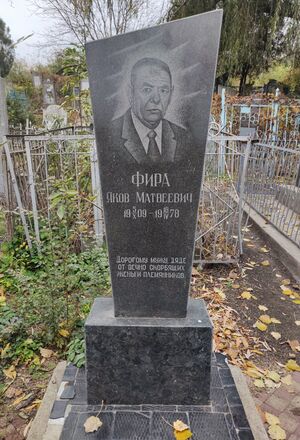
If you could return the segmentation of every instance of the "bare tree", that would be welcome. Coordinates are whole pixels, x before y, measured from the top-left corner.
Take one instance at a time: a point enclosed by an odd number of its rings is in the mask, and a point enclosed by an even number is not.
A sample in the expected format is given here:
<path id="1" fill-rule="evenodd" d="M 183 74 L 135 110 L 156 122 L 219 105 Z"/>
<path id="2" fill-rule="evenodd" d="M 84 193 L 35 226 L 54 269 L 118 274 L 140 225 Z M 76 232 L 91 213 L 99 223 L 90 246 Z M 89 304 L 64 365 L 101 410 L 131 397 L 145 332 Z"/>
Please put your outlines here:
<path id="1" fill-rule="evenodd" d="M 88 41 L 94 40 L 118 34 L 123 33 L 129 30 L 133 30 L 142 25 L 152 24 L 158 21 L 163 14 L 167 6 L 168 1 L 150 0 L 30 0 L 40 14 L 46 17 L 50 17 L 55 24 L 50 33 L 47 29 L 48 40 L 54 37 L 54 41 L 76 42 L 80 45 L 84 45 Z"/>

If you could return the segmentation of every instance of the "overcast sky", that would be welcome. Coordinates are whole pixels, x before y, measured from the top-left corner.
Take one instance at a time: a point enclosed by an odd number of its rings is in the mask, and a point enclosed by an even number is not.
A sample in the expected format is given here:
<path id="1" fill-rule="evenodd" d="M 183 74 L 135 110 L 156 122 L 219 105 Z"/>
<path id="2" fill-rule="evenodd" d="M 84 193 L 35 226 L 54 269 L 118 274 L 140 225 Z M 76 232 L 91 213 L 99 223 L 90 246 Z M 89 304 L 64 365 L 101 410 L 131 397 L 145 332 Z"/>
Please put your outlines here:
<path id="1" fill-rule="evenodd" d="M 51 18 L 49 17 L 46 19 L 39 15 L 32 5 L 30 0 L 0 0 L 0 16 L 9 28 L 13 41 L 15 41 L 24 36 L 34 33 L 34 35 L 27 40 L 17 45 L 16 50 L 16 58 L 24 60 L 30 65 L 34 65 L 39 63 L 46 64 L 56 48 L 45 48 L 37 47 L 46 40 L 41 35 L 51 28 Z M 144 10 L 147 23 L 155 24 L 160 17 L 163 10 L 165 10 L 170 0 L 149 0 L 148 5 L 149 8 Z M 64 46 L 59 46 L 55 47 L 59 49 Z"/>
<path id="2" fill-rule="evenodd" d="M 12 38 L 15 41 L 21 37 L 34 33 L 34 35 L 29 39 L 19 44 L 16 49 L 16 54 L 18 59 L 22 59 L 31 65 L 39 63 L 46 63 L 49 56 L 49 50 L 42 49 L 35 46 L 41 41 L 41 34 L 46 27 L 49 27 L 49 18 L 46 23 L 44 19 L 38 15 L 34 11 L 28 0 L 0 0 L 0 16 L 9 27 Z"/>

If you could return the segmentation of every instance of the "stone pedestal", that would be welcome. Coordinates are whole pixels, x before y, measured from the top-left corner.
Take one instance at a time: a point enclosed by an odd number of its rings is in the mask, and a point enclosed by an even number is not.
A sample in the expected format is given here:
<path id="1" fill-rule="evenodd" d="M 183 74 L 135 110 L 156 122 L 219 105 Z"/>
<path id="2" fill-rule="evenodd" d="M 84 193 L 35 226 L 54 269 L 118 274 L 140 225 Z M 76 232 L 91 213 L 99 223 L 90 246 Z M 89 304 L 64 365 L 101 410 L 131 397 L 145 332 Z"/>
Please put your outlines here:
<path id="1" fill-rule="evenodd" d="M 86 335 L 86 356 L 87 396 L 88 404 L 99 404 L 103 401 L 110 404 L 126 404 L 130 405 L 149 404 L 179 405 L 208 404 L 210 395 L 212 333 L 212 324 L 207 313 L 203 300 L 189 299 L 187 318 L 115 318 L 113 308 L 113 302 L 111 298 L 99 298 L 95 301 L 85 325 Z"/>

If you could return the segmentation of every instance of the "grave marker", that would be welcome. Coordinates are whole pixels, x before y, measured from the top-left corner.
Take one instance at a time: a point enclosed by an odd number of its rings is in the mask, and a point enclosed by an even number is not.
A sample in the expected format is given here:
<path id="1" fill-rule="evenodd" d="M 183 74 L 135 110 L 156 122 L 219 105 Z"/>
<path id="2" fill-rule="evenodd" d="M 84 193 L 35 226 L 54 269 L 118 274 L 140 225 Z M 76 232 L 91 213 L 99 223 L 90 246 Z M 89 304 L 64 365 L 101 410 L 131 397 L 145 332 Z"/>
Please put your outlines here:
<path id="1" fill-rule="evenodd" d="M 131 404 L 151 403 L 164 404 L 207 404 L 209 400 L 212 334 L 212 326 L 203 301 L 188 299 L 194 248 L 195 234 L 213 87 L 222 15 L 222 10 L 212 12 L 111 38 L 87 43 L 87 58 L 96 136 L 113 293 L 114 307 L 111 298 L 97 298 L 86 323 L 87 385 L 88 402 L 93 405 L 104 400 L 110 403 Z"/>

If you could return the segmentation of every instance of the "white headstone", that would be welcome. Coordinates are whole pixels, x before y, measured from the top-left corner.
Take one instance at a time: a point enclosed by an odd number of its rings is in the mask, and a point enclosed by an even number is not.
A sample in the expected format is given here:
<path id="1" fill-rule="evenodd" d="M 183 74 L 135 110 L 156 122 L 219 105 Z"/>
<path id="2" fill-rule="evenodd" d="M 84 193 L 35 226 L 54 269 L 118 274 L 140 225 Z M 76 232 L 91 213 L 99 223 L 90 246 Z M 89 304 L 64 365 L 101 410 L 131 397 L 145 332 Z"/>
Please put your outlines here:
<path id="1" fill-rule="evenodd" d="M 44 110 L 43 111 L 43 123 L 46 129 L 48 130 L 61 128 L 66 126 L 67 124 L 67 112 L 61 107 L 57 105 L 50 105 Z"/>

